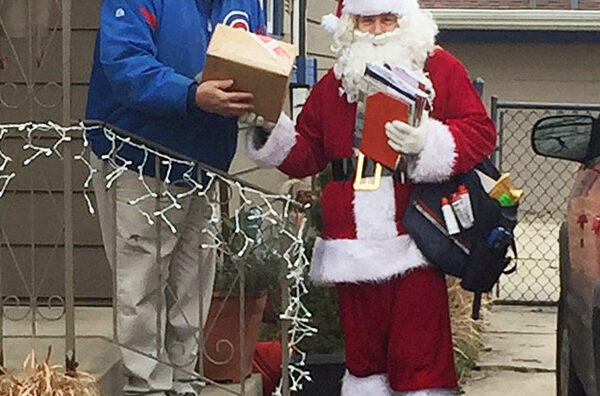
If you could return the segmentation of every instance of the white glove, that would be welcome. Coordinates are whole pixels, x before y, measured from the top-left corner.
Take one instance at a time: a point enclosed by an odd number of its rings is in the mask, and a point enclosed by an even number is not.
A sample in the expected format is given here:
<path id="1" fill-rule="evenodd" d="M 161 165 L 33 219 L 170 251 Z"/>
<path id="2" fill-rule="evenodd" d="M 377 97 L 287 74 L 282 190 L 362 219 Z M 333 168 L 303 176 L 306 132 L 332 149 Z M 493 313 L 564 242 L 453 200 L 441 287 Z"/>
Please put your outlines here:
<path id="1" fill-rule="evenodd" d="M 253 112 L 251 112 L 243 115 L 238 118 L 239 122 L 249 127 L 262 128 L 265 132 L 269 133 L 275 128 L 276 124 L 265 120 L 264 117 L 260 116 Z"/>
<path id="2" fill-rule="evenodd" d="M 386 124 L 386 134 L 389 140 L 388 141 L 389 146 L 399 153 L 410 155 L 415 155 L 420 153 L 426 145 L 428 137 L 428 115 L 425 113 L 419 127 L 413 127 L 401 121 L 393 121 Z"/>

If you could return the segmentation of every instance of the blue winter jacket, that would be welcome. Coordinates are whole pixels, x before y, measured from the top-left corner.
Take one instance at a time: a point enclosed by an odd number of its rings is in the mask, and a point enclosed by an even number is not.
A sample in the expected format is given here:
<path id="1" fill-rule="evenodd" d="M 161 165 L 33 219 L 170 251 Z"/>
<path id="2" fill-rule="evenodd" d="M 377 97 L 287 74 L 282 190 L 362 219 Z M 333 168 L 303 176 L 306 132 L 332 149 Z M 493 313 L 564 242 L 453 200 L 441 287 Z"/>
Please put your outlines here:
<path id="1" fill-rule="evenodd" d="M 229 168 L 237 146 L 237 122 L 235 117 L 225 117 L 201 111 L 195 107 L 194 98 L 195 84 L 194 77 L 204 69 L 206 51 L 213 27 L 219 22 L 264 34 L 264 14 L 260 0 L 103 0 L 101 7 L 101 22 L 96 44 L 86 112 L 86 119 L 104 121 L 224 171 Z M 110 151 L 110 143 L 99 128 L 89 132 L 93 152 L 100 156 Z M 136 169 L 143 161 L 144 153 L 132 147 L 122 147 L 118 156 L 134 161 L 129 168 Z M 150 158 L 143 173 L 154 175 L 154 161 Z M 180 179 L 182 169 L 176 169 L 170 180 Z"/>

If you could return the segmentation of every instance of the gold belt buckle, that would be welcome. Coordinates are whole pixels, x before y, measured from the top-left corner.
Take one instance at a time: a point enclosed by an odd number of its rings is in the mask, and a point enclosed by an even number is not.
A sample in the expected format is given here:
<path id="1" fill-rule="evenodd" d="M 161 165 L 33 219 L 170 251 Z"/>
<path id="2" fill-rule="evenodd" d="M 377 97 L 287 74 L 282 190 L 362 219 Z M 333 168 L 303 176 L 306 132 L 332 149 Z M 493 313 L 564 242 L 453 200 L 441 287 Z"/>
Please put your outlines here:
<path id="1" fill-rule="evenodd" d="M 365 155 L 359 152 L 357 160 L 356 173 L 355 180 L 353 186 L 354 189 L 358 191 L 374 191 L 380 188 L 382 173 L 383 168 L 381 164 L 376 163 L 374 176 L 372 182 L 363 181 L 364 164 L 365 160 Z"/>

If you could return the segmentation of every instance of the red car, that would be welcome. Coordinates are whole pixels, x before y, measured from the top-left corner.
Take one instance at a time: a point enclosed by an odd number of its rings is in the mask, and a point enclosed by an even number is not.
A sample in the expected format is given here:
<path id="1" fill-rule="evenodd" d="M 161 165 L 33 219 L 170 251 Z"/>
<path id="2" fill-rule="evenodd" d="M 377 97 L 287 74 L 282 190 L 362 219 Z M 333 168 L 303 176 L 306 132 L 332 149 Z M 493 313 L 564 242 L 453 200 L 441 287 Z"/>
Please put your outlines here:
<path id="1" fill-rule="evenodd" d="M 537 122 L 533 130 L 532 139 L 534 149 L 539 155 L 579 162 L 583 164 L 574 175 L 575 182 L 570 195 L 566 220 L 561 229 L 560 238 L 560 263 L 561 291 L 558 316 L 557 355 L 557 396 L 593 396 L 600 395 L 600 121 L 590 116 L 576 115 L 547 117 Z"/>

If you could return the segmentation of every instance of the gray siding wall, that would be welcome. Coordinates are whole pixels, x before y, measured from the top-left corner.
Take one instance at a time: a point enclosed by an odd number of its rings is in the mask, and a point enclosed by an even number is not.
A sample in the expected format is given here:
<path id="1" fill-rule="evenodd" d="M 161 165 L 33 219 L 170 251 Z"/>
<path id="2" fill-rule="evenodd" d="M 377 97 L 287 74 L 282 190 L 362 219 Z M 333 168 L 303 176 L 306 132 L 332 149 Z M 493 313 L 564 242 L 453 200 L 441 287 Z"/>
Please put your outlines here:
<path id="1" fill-rule="evenodd" d="M 6 239 L 0 232 L 0 265 L 2 269 L 2 294 L 24 296 L 34 287 L 38 296 L 64 295 L 64 255 L 62 231 L 62 199 L 63 193 L 62 162 L 54 158 L 39 158 L 27 168 L 16 166 L 17 178 L 13 179 L 5 197 L 0 202 L 0 228 L 6 232 Z M 26 22 L 26 0 L 6 0 L 0 8 L 0 17 L 6 22 L 8 32 L 0 31 L 0 56 L 7 56 L 7 68 L 0 71 L 0 98 L 6 103 L 0 102 L 0 123 L 52 120 L 62 124 L 62 53 L 61 20 L 54 0 L 29 0 L 36 11 L 41 2 L 48 2 L 51 13 L 42 24 L 46 27 L 32 38 L 33 56 L 30 58 L 30 41 L 23 26 Z M 74 224 L 76 297 L 106 298 L 111 296 L 111 273 L 105 256 L 97 217 L 90 215 L 82 195 L 82 187 L 87 175 L 87 169 L 77 162 L 74 166 Z M 101 0 L 72 0 L 72 101 L 71 108 L 73 121 L 83 119 L 96 34 L 98 27 Z M 276 170 L 260 170 L 245 156 L 245 130 L 240 135 L 238 151 L 230 173 L 243 173 L 242 178 L 273 191 L 278 191 L 287 177 Z M 22 150 L 23 140 L 14 136 L 1 147 L 13 158 L 16 164 L 22 164 L 27 154 Z M 28 97 L 26 81 L 35 81 L 34 99 Z M 286 38 L 290 37 L 290 20 L 286 14 Z M 32 281 L 32 264 L 37 268 Z M 81 146 L 80 141 L 75 143 L 77 152 Z"/>
<path id="2" fill-rule="evenodd" d="M 308 14 L 307 40 L 308 55 L 317 58 L 318 62 L 319 76 L 322 76 L 327 70 L 333 66 L 334 58 L 330 51 L 331 37 L 321 28 L 320 24 L 322 16 L 334 12 L 337 4 L 336 0 L 310 0 L 308 3 L 307 16 Z"/>
<path id="3" fill-rule="evenodd" d="M 21 165 L 27 154 L 23 150 L 23 141 L 15 136 L 3 142 L 2 148 L 13 158 L 17 175 L 0 204 L 0 225 L 3 231 L 0 252 L 3 275 L 3 294 L 25 295 L 24 290 L 35 288 L 38 296 L 62 295 L 64 290 L 64 255 L 62 230 L 63 212 L 63 191 L 62 162 L 54 158 L 40 158 L 27 168 Z M 51 120 L 62 124 L 62 40 L 61 17 L 55 1 L 32 0 L 34 19 L 38 22 L 30 41 L 27 26 L 27 2 L 20 0 L 7 0 L 0 9 L 0 14 L 7 28 L 0 33 L 0 55 L 6 57 L 7 67 L 0 71 L 0 84 L 2 88 L 0 107 L 0 123 L 24 122 L 32 120 L 43 122 Z M 89 214 L 81 191 L 87 172 L 79 163 L 74 166 L 74 226 L 76 291 L 77 297 L 106 297 L 110 295 L 110 273 L 103 249 L 97 219 Z M 98 24 L 100 0 L 77 0 L 72 2 L 72 97 L 71 112 L 74 120 L 83 119 L 94 44 Z M 35 82 L 32 96 L 27 94 L 27 83 Z M 81 141 L 74 141 L 75 150 L 81 149 Z M 32 264 L 36 266 L 35 275 L 31 272 Z"/>

